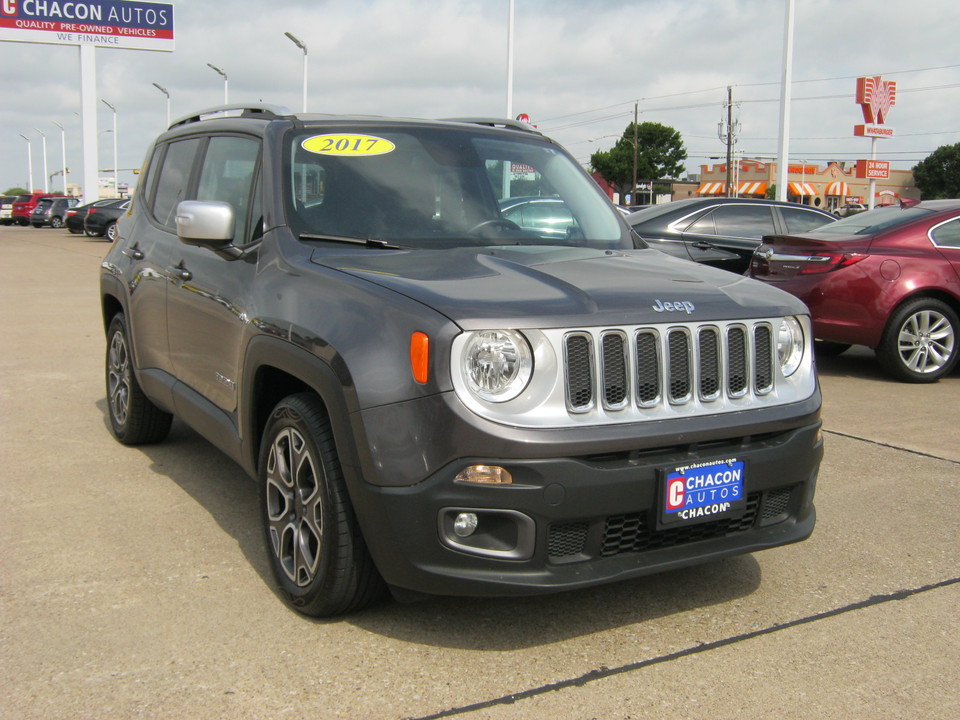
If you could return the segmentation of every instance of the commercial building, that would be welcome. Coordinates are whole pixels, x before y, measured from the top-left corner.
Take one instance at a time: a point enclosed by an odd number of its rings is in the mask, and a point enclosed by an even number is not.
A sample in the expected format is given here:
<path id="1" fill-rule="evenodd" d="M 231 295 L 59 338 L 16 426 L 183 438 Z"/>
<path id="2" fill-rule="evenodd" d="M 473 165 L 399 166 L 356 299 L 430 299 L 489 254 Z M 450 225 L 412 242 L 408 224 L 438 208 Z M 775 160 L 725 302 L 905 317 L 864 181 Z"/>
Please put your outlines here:
<path id="1" fill-rule="evenodd" d="M 788 200 L 831 211 L 849 202 L 869 203 L 870 181 L 866 176 L 869 172 L 879 175 L 887 174 L 886 178 L 876 177 L 874 206 L 896 203 L 901 198 L 920 199 L 920 190 L 915 186 L 912 171 L 883 168 L 875 173 L 872 166 L 867 171 L 866 160 L 860 164 L 831 162 L 824 167 L 808 163 L 791 163 L 788 168 Z M 731 185 L 734 190 L 732 196 L 763 198 L 774 192 L 777 174 L 777 163 L 743 158 L 733 168 Z M 700 165 L 700 182 L 696 194 L 700 196 L 727 195 L 727 167 L 725 163 L 710 166 Z"/>

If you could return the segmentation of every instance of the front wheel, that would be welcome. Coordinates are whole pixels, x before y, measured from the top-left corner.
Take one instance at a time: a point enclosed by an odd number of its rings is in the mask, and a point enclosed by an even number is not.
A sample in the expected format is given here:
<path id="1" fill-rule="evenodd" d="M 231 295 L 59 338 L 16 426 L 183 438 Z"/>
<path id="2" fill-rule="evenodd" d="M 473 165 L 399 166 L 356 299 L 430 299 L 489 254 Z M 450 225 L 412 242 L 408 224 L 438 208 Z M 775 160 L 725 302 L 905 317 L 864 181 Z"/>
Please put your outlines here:
<path id="1" fill-rule="evenodd" d="M 345 485 L 328 417 L 323 406 L 315 395 L 304 393 L 287 397 L 274 408 L 264 431 L 258 470 L 261 512 L 267 552 L 272 572 L 284 599 L 300 613 L 318 617 L 335 615 L 359 609 L 374 601 L 382 593 L 383 583 L 365 546 Z"/>
<path id="2" fill-rule="evenodd" d="M 127 328 L 124 313 L 117 313 L 109 325 L 105 368 L 108 411 L 112 432 L 122 444 L 133 445 L 159 442 L 167 436 L 172 422 L 172 416 L 156 407 L 144 394 L 135 375 Z"/>
<path id="3" fill-rule="evenodd" d="M 957 361 L 959 322 L 957 315 L 952 308 L 942 301 L 931 298 L 917 298 L 906 303 L 893 314 L 885 330 L 881 343 L 876 350 L 879 363 L 886 372 L 902 381 L 920 383 L 934 382 L 951 371 Z"/>
<path id="4" fill-rule="evenodd" d="M 104 234 L 111 242 L 115 242 L 119 236 L 119 231 L 118 226 L 116 222 L 111 222 L 106 228 Z"/>
<path id="5" fill-rule="evenodd" d="M 60 229 L 63 225 L 63 220 L 59 216 L 55 216 L 51 218 L 50 223 L 51 228 L 56 229 Z"/>

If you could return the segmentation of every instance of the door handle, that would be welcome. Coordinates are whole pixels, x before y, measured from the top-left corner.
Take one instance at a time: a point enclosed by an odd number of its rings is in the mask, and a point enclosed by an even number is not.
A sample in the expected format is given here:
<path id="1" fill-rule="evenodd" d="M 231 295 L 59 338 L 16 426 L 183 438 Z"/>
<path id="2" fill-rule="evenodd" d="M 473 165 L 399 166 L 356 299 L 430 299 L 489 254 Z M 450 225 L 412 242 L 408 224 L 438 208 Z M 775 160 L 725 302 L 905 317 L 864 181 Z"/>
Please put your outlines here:
<path id="1" fill-rule="evenodd" d="M 122 250 L 123 255 L 136 261 L 144 260 L 145 256 L 144 253 L 135 246 Z"/>
<path id="2" fill-rule="evenodd" d="M 188 269 L 183 266 L 182 262 L 180 264 L 171 268 L 172 274 L 179 279 L 183 281 L 190 281 L 192 278 L 192 273 Z"/>

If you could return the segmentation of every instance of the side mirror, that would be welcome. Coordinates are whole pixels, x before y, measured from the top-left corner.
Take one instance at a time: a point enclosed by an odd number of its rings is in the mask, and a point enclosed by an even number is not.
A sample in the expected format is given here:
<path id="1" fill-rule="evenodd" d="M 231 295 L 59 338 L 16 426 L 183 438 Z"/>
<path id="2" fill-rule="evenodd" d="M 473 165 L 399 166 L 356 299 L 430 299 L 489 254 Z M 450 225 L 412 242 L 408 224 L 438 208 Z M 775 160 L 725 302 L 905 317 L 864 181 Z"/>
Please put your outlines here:
<path id="1" fill-rule="evenodd" d="M 235 221 L 235 213 L 233 207 L 228 203 L 216 201 L 183 201 L 178 204 L 176 214 L 176 225 L 178 238 L 186 244 L 209 248 L 216 251 L 230 245 L 234 237 Z"/>

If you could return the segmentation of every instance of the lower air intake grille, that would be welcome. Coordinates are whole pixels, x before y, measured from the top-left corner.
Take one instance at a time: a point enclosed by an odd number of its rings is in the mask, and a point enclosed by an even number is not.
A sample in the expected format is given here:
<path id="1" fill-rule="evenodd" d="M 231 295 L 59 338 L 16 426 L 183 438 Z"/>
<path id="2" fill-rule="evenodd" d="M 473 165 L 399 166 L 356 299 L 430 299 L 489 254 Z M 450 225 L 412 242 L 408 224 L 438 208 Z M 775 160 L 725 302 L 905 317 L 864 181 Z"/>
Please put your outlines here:
<path id="1" fill-rule="evenodd" d="M 748 496 L 746 512 L 740 517 L 724 519 L 693 525 L 657 531 L 646 513 L 634 513 L 607 517 L 601 553 L 604 558 L 631 552 L 641 552 L 671 547 L 707 539 L 720 537 L 748 530 L 753 526 L 757 516 L 761 494 L 753 493 Z"/>

